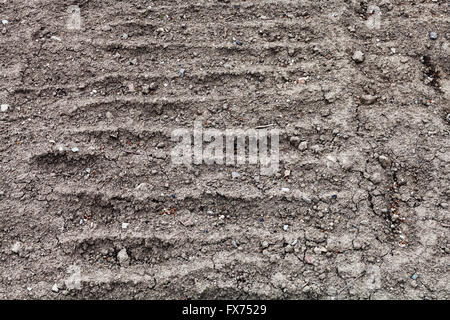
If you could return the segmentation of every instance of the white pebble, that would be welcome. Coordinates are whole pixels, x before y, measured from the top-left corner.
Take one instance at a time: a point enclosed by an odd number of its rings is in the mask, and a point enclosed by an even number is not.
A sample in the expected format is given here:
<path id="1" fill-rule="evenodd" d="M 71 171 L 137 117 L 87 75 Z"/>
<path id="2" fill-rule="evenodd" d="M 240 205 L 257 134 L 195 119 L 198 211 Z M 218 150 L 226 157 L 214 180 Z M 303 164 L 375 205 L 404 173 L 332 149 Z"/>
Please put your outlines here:
<path id="1" fill-rule="evenodd" d="M 129 223 L 122 223 L 122 229 L 127 229 L 129 225 Z"/>
<path id="2" fill-rule="evenodd" d="M 2 24 L 5 25 L 9 23 L 9 21 L 7 20 L 2 20 Z"/>
<path id="3" fill-rule="evenodd" d="M 284 225 L 283 227 L 284 231 L 287 231 L 289 226 L 288 225 Z"/>
<path id="4" fill-rule="evenodd" d="M 8 104 L 2 104 L 1 107 L 1 112 L 6 112 L 8 110 L 9 106 Z"/>
<path id="5" fill-rule="evenodd" d="M 52 291 L 56 293 L 60 292 L 59 291 L 59 289 L 57 285 L 57 284 L 54 284 L 52 288 Z"/>
<path id="6" fill-rule="evenodd" d="M 21 251 L 22 245 L 20 242 L 16 242 L 12 245 L 11 250 L 14 253 L 19 253 Z"/>
<path id="7" fill-rule="evenodd" d="M 73 150 L 71 151 L 75 153 L 79 151 L 80 150 L 76 147 L 75 147 L 70 150 Z"/>

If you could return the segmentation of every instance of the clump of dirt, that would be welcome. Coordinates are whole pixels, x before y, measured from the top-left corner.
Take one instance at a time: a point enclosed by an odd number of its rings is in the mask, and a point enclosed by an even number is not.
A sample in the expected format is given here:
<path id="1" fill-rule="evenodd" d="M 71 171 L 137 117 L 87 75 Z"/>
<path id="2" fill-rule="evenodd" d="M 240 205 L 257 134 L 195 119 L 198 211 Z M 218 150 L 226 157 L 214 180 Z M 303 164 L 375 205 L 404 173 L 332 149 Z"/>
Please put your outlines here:
<path id="1" fill-rule="evenodd" d="M 0 1 L 0 151 L 0 298 L 71 299 L 75 298 L 230 299 L 448 299 L 449 209 L 450 23 L 448 1 L 301 1 L 271 0 L 234 2 L 207 0 L 190 3 L 178 0 Z M 192 129 L 196 120 L 209 130 L 279 128 L 280 163 L 277 175 L 263 176 L 258 165 L 176 165 L 171 161 L 172 133 L 177 128 Z"/>

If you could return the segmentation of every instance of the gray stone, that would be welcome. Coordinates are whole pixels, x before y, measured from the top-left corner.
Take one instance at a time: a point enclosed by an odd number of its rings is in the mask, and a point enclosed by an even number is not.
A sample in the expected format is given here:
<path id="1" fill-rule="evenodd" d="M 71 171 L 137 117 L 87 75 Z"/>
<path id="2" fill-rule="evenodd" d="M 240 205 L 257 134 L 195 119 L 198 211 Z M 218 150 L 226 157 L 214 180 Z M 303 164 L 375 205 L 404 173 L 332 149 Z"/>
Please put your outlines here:
<path id="1" fill-rule="evenodd" d="M 360 51 L 356 51 L 353 55 L 352 58 L 356 63 L 360 63 L 364 62 L 365 58 L 364 53 Z"/>
<path id="2" fill-rule="evenodd" d="M 383 168 L 388 168 L 390 167 L 392 162 L 391 161 L 387 156 L 381 155 L 378 159 Z"/>
<path id="3" fill-rule="evenodd" d="M 304 141 L 300 143 L 298 147 L 298 148 L 300 151 L 304 151 L 308 149 L 308 145 L 307 141 Z"/>
<path id="4" fill-rule="evenodd" d="M 150 86 L 148 85 L 143 85 L 142 89 L 142 93 L 147 94 L 151 93 L 150 92 Z"/>
<path id="5" fill-rule="evenodd" d="M 370 181 L 374 183 L 374 184 L 378 184 L 380 183 L 382 179 L 381 178 L 381 174 L 379 172 L 375 172 L 375 174 L 374 172 L 370 178 Z"/>
<path id="6" fill-rule="evenodd" d="M 11 250 L 14 253 L 19 254 L 22 248 L 22 244 L 21 243 L 17 241 L 18 242 L 16 242 L 12 245 Z"/>
<path id="7" fill-rule="evenodd" d="M 319 254 L 326 253 L 327 251 L 327 249 L 323 247 L 315 247 L 313 251 L 315 252 L 313 253 Z"/>
<path id="8" fill-rule="evenodd" d="M 291 137 L 290 139 L 290 143 L 295 146 L 299 146 L 298 145 L 300 142 L 300 138 L 293 136 L 295 137 Z"/>
<path id="9" fill-rule="evenodd" d="M 363 95 L 360 99 L 361 102 L 365 105 L 370 105 L 376 102 L 377 98 L 376 96 L 368 95 Z"/>
<path id="10" fill-rule="evenodd" d="M 429 38 L 432 40 L 437 40 L 438 38 L 438 34 L 435 32 L 430 32 L 429 34 Z"/>
<path id="11" fill-rule="evenodd" d="M 101 30 L 104 31 L 111 31 L 112 29 L 110 25 L 105 25 L 101 27 Z"/>
<path id="12" fill-rule="evenodd" d="M 117 256 L 118 261 L 121 266 L 128 266 L 129 264 L 129 257 L 127 253 L 126 249 L 121 249 L 123 250 L 120 250 Z"/>

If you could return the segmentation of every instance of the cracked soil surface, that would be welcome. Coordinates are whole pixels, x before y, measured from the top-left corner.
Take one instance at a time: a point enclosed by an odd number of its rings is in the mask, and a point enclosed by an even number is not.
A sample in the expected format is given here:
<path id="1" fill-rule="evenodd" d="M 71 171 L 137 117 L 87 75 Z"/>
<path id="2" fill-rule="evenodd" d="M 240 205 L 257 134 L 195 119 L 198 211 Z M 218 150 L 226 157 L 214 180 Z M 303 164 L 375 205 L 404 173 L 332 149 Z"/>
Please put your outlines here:
<path id="1" fill-rule="evenodd" d="M 449 290 L 450 102 L 450 9 L 448 1 L 262 0 L 258 1 L 102 0 L 0 0 L 0 151 L 0 299 L 115 299 L 447 299 Z M 201 120 L 207 129 L 250 128 L 271 124 L 280 130 L 280 170 L 276 176 L 261 176 L 257 166 L 196 165 L 175 167 L 170 158 L 172 129 L 193 127 L 194 120 Z M 80 30 L 67 30 L 69 5 L 79 5 L 82 21 Z"/>

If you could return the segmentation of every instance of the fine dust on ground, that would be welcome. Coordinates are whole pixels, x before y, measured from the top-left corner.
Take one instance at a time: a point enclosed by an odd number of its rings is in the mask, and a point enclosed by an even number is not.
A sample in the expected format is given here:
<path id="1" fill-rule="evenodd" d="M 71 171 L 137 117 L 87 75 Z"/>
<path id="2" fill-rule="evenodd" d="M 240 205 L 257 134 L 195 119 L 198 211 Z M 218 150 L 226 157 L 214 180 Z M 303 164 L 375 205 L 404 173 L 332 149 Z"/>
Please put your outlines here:
<path id="1" fill-rule="evenodd" d="M 447 299 L 449 290 L 449 228 L 450 18 L 447 0 L 398 1 L 302 0 L 219 1 L 143 0 L 0 0 L 0 298 L 66 299 L 93 298 L 169 299 L 227 298 L 254 299 Z M 198 119 L 209 129 L 250 128 L 271 124 L 280 130 L 280 172 L 275 176 L 261 176 L 257 166 L 193 165 L 189 167 L 173 165 L 170 158 L 172 129 L 191 128 Z"/>

